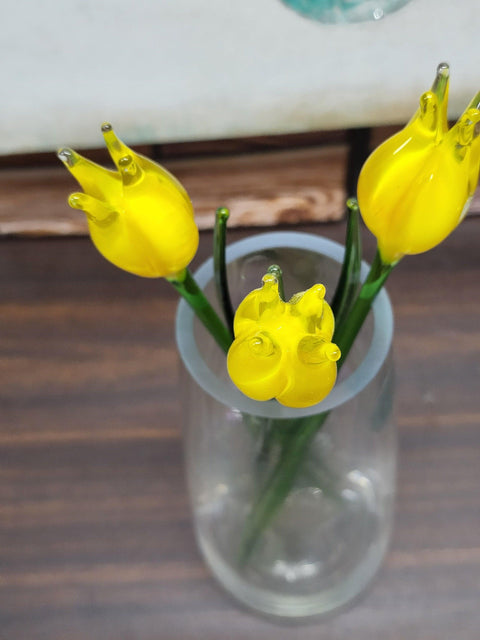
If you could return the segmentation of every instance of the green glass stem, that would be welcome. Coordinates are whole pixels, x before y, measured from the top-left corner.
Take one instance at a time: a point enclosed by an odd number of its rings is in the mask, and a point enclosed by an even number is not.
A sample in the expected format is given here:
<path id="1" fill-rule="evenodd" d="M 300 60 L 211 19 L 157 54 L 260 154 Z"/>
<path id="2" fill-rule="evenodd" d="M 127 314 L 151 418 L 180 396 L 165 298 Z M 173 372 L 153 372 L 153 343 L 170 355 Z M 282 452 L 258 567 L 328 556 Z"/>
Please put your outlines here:
<path id="1" fill-rule="evenodd" d="M 341 273 L 331 305 L 335 318 L 336 324 L 340 325 L 348 316 L 356 295 L 360 286 L 360 277 L 362 254 L 362 246 L 360 228 L 360 213 L 357 200 L 351 197 L 347 202 L 347 229 L 345 247 L 345 253 Z"/>
<path id="2" fill-rule="evenodd" d="M 231 332 L 233 333 L 233 327 L 234 313 L 231 301 L 228 284 L 225 259 L 226 230 L 226 226 L 229 215 L 229 210 L 223 207 L 216 210 L 213 243 L 214 275 L 217 297 L 222 308 L 225 320 Z"/>
<path id="3" fill-rule="evenodd" d="M 189 270 L 186 269 L 175 278 L 169 279 L 170 283 L 192 308 L 199 319 L 210 333 L 225 353 L 227 353 L 234 337 L 218 316 L 201 290 Z"/>
<path id="4" fill-rule="evenodd" d="M 340 369 L 348 354 L 366 318 L 377 295 L 381 289 L 395 265 L 387 265 L 383 263 L 378 249 L 367 278 L 361 288 L 358 296 L 354 303 L 350 308 L 348 316 L 343 318 L 336 328 L 334 335 L 333 340 L 340 348 L 342 355 L 338 363 L 338 369 Z"/>

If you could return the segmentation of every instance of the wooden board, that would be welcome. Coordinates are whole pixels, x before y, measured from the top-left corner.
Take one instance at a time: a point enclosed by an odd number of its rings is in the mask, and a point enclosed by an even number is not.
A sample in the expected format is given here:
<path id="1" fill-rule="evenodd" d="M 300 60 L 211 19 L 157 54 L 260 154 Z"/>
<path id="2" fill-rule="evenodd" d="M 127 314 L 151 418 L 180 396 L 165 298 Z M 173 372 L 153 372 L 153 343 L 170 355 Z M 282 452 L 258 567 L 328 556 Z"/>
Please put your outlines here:
<path id="1" fill-rule="evenodd" d="M 392 275 L 388 286 L 395 310 L 396 401 L 400 440 L 398 501 L 393 542 L 382 571 L 366 594 L 351 608 L 337 616 L 295 627 L 278 625 L 241 609 L 213 581 L 199 556 L 193 536 L 184 479 L 181 440 L 181 401 L 173 323 L 177 297 L 165 281 L 140 279 L 117 270 L 100 257 L 86 238 L 1 239 L 0 257 L 0 640 L 273 640 L 347 640 L 478 640 L 480 621 L 480 503 L 478 473 L 480 454 L 480 401 L 478 391 L 480 351 L 480 265 L 478 255 L 479 218 L 470 218 L 441 246 L 426 254 L 405 260 Z M 344 231 L 342 223 L 301 227 L 342 242 Z M 203 232 L 197 263 L 210 254 L 211 232 Z M 252 232 L 231 230 L 231 242 Z M 372 256 L 372 238 L 366 234 L 366 255 Z"/>

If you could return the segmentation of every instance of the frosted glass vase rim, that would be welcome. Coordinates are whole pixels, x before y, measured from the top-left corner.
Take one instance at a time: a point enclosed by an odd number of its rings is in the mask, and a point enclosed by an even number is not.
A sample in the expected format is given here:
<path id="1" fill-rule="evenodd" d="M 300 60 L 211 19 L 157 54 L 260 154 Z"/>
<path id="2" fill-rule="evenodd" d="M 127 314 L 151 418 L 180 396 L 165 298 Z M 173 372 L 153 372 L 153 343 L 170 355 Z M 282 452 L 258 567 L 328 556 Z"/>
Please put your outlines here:
<path id="1" fill-rule="evenodd" d="M 390 351 L 393 337 L 393 312 L 387 292 L 383 288 L 373 304 L 374 324 L 372 339 L 368 350 L 361 364 L 348 376 L 335 385 L 334 389 L 322 402 L 304 409 L 294 409 L 282 406 L 274 400 L 263 402 L 254 401 L 243 395 L 228 378 L 222 379 L 215 374 L 205 361 L 197 345 L 194 332 L 194 312 L 183 299 L 179 302 L 176 319 L 176 339 L 179 352 L 186 369 L 200 387 L 208 394 L 224 405 L 241 412 L 264 417 L 282 419 L 300 418 L 332 410 L 356 396 L 375 378 Z M 277 231 L 257 234 L 230 244 L 226 250 L 226 265 L 242 257 L 274 248 L 301 249 L 325 256 L 341 264 L 345 248 L 340 244 L 324 237 L 302 232 Z M 211 257 L 198 268 L 194 275 L 199 286 L 203 289 L 213 279 L 213 258 Z M 367 262 L 362 262 L 361 273 L 362 280 L 366 278 L 369 268 Z"/>

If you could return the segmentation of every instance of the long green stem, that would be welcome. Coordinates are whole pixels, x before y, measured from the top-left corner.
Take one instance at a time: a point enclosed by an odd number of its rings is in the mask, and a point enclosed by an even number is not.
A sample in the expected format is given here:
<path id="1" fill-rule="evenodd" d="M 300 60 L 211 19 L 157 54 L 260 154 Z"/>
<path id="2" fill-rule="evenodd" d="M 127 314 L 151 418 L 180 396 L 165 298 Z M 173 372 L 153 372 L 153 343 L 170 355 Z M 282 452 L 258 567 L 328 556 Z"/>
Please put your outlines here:
<path id="1" fill-rule="evenodd" d="M 290 491 L 299 468 L 310 443 L 327 418 L 328 412 L 302 419 L 298 430 L 284 442 L 280 459 L 273 470 L 256 502 L 253 506 L 247 518 L 244 534 L 241 541 L 238 559 L 240 565 L 244 565 L 248 560 L 261 534 L 282 505 Z"/>
<path id="2" fill-rule="evenodd" d="M 358 296 L 351 308 L 349 314 L 337 325 L 333 340 L 339 346 L 342 353 L 338 366 L 341 367 L 347 356 L 353 343 L 361 328 L 367 316 L 376 297 L 393 269 L 394 265 L 385 265 L 382 261 L 378 249 L 367 278 L 361 288 Z"/>
<path id="3" fill-rule="evenodd" d="M 223 351 L 227 352 L 232 342 L 233 337 L 230 331 L 222 322 L 197 284 L 194 278 L 188 269 L 187 269 L 175 278 L 169 279 L 170 282 L 178 292 L 192 308 L 197 316 L 211 334 Z"/>
<path id="4" fill-rule="evenodd" d="M 223 207 L 216 210 L 213 243 L 214 274 L 217 297 L 222 309 L 228 327 L 233 333 L 233 327 L 234 313 L 230 297 L 226 270 L 225 255 L 226 233 L 226 226 L 229 215 L 229 210 Z"/>
<path id="5" fill-rule="evenodd" d="M 341 273 L 331 305 L 332 310 L 334 314 L 337 326 L 348 316 L 356 295 L 360 286 L 360 275 L 362 255 L 362 246 L 360 228 L 360 213 L 357 200 L 351 197 L 347 202 L 347 229 L 345 247 L 345 253 Z"/>

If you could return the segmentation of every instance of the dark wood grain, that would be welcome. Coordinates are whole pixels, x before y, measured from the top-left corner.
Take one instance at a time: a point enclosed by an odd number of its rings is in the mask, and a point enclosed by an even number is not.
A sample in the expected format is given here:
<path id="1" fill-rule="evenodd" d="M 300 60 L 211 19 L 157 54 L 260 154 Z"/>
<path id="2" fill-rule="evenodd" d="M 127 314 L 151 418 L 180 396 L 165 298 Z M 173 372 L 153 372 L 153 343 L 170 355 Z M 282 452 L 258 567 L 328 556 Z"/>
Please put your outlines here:
<path id="1" fill-rule="evenodd" d="M 333 618 L 296 627 L 278 625 L 242 610 L 215 584 L 199 557 L 193 538 L 183 475 L 177 359 L 173 328 L 176 297 L 165 281 L 143 280 L 118 271 L 99 256 L 86 239 L 3 239 L 0 251 L 0 640 L 241 640 L 245 638 L 285 640 L 300 637 L 304 640 L 478 640 L 480 625 L 480 498 L 479 483 L 480 437 L 480 350 L 479 249 L 480 218 L 470 218 L 440 247 L 427 254 L 407 259 L 390 278 L 389 289 L 396 312 L 397 411 L 400 436 L 399 484 L 396 523 L 391 550 L 378 578 L 357 605 Z M 338 223 L 304 228 L 342 241 L 344 226 Z M 210 252 L 211 234 L 204 232 L 197 262 Z M 233 231 L 231 241 L 248 232 Z M 367 253 L 374 247 L 366 235 Z"/>

